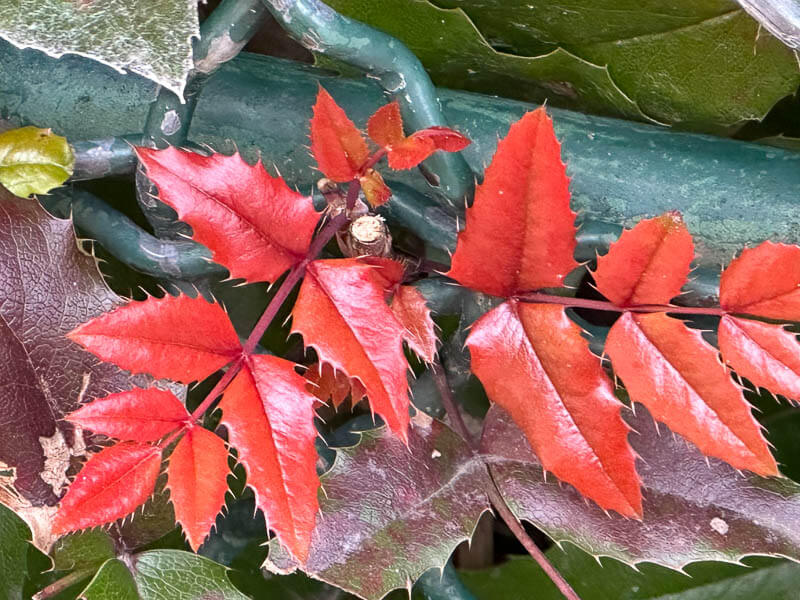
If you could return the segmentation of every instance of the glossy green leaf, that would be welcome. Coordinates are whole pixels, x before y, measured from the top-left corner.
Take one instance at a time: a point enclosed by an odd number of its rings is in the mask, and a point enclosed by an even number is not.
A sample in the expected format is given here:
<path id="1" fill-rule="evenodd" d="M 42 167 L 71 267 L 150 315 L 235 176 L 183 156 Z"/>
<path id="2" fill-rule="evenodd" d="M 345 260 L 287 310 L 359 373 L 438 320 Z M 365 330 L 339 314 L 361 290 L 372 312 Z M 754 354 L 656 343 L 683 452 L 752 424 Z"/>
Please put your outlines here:
<path id="1" fill-rule="evenodd" d="M 651 562 L 677 569 L 693 562 L 706 560 L 737 561 L 748 555 L 784 556 L 800 560 L 800 485 L 788 479 L 766 478 L 739 472 L 721 461 L 704 457 L 695 447 L 661 427 L 660 436 L 652 418 L 643 406 L 637 405 L 635 418 L 627 414 L 626 419 L 636 433 L 629 434 L 629 443 L 641 458 L 636 465 L 642 481 L 645 511 L 641 521 L 609 515 L 585 499 L 570 486 L 560 484 L 551 476 L 544 478 L 540 464 L 528 446 L 523 435 L 507 414 L 495 405 L 486 417 L 481 450 L 491 467 L 494 479 L 512 511 L 520 518 L 532 522 L 557 541 L 566 540 L 597 556 L 609 556 L 632 564 Z"/>
<path id="2" fill-rule="evenodd" d="M 6 3 L 0 14 L 0 36 L 21 48 L 34 48 L 57 58 L 65 54 L 76 54 L 97 60 L 119 71 L 126 69 L 155 81 L 182 96 L 188 73 L 193 66 L 191 37 L 199 35 L 197 0 L 12 0 L 11 6 Z"/>
<path id="3" fill-rule="evenodd" d="M 30 546 L 31 533 L 25 522 L 6 506 L 0 504 L 0 600 L 23 600 L 23 586 L 27 573 L 27 557 Z"/>
<path id="4" fill-rule="evenodd" d="M 139 600 L 135 581 L 125 564 L 118 559 L 111 559 L 104 563 L 81 594 L 80 599 L 85 600 Z"/>
<path id="5" fill-rule="evenodd" d="M 749 559 L 746 566 L 715 562 L 706 562 L 689 566 L 684 573 L 648 564 L 642 565 L 636 570 L 615 560 L 605 559 L 600 562 L 570 544 L 565 544 L 563 550 L 555 547 L 547 552 L 548 559 L 570 583 L 582 600 L 751 600 L 761 598 L 772 600 L 788 600 L 796 598 L 800 573 L 800 565 L 783 560 L 769 559 Z M 559 600 L 563 597 L 543 571 L 529 557 L 514 557 L 502 564 L 485 570 L 461 572 L 461 577 L 467 587 L 481 600 L 526 600 L 531 597 L 531 590 L 536 590 L 536 600 Z"/>
<path id="6" fill-rule="evenodd" d="M 314 533 L 309 557 L 302 569 L 311 576 L 370 600 L 382 599 L 390 590 L 407 587 L 429 569 L 443 566 L 455 547 L 462 541 L 470 538 L 481 514 L 490 508 L 484 490 L 490 484 L 484 465 L 472 456 L 464 441 L 442 423 L 419 413 L 411 422 L 408 446 L 384 428 L 364 432 L 358 445 L 338 450 L 333 468 L 321 478 L 320 513 Z M 281 547 L 273 542 L 265 566 L 270 571 L 284 574 L 300 568 Z"/>
<path id="7" fill-rule="evenodd" d="M 97 567 L 115 556 L 114 542 L 106 531 L 100 528 L 96 528 L 68 535 L 61 538 L 55 544 L 51 553 L 54 569 L 67 571 Z"/>
<path id="8" fill-rule="evenodd" d="M 666 4 L 657 0 L 573 0 L 568 5 L 552 0 L 419 0 L 385 0 L 377 4 L 366 0 L 331 0 L 335 8 L 393 34 L 413 48 L 438 84 L 535 101 L 548 97 L 560 105 L 631 117 L 640 109 L 650 120 L 716 131 L 745 119 L 761 119 L 778 100 L 794 92 L 800 82 L 800 69 L 792 51 L 765 31 L 732 0 L 681 0 Z M 599 71 L 605 83 L 599 87 Z M 550 62 L 552 69 L 538 66 Z"/>
<path id="9" fill-rule="evenodd" d="M 65 138 L 54 134 L 51 130 L 28 126 L 0 133 L 0 184 L 17 196 L 26 197 L 32 194 L 44 194 L 61 185 L 72 175 L 74 163 L 74 157 L 72 149 Z"/>
<path id="10" fill-rule="evenodd" d="M 217 600 L 247 600 L 245 596 L 234 587 L 228 578 L 227 570 L 224 566 L 189 552 L 174 550 L 153 550 L 133 556 L 132 561 L 135 580 L 141 600 L 203 600 L 211 597 Z"/>

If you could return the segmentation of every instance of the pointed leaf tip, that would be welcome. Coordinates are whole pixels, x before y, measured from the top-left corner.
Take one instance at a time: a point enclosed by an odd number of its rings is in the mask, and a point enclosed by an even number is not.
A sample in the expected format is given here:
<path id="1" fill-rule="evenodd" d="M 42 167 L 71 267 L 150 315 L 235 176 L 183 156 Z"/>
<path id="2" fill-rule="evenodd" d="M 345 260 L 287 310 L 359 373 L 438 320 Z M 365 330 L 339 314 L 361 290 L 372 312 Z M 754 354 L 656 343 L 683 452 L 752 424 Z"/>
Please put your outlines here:
<path id="1" fill-rule="evenodd" d="M 362 134 L 328 92 L 320 85 L 311 121 L 311 150 L 320 170 L 329 178 L 336 182 L 345 183 L 358 178 L 361 168 L 369 157 L 369 150 Z"/>
<path id="2" fill-rule="evenodd" d="M 576 243 L 575 213 L 570 208 L 569 182 L 552 122 L 542 107 L 525 115 L 511 126 L 506 137 L 500 141 L 492 162 L 486 170 L 483 183 L 477 187 L 473 205 L 467 209 L 465 229 L 459 234 L 451 269 L 446 275 L 466 286 L 496 296 L 505 297 L 545 287 L 561 286 L 564 278 L 577 264 L 573 256 Z"/>

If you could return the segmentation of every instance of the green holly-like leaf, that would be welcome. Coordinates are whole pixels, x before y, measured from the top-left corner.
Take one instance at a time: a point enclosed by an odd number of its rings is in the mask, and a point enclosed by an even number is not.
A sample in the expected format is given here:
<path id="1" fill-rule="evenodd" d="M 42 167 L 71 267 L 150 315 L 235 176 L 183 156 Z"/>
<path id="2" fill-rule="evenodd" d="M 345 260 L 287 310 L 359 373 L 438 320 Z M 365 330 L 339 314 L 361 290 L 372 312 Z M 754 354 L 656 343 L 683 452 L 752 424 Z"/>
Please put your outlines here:
<path id="1" fill-rule="evenodd" d="M 760 598 L 775 600 L 789 600 L 796 597 L 800 565 L 786 561 L 762 558 L 748 560 L 746 566 L 715 562 L 692 565 L 683 573 L 646 563 L 635 570 L 614 560 L 607 559 L 600 561 L 569 544 L 564 544 L 564 550 L 555 547 L 547 552 L 548 559 L 571 584 L 582 600 L 749 600 Z M 461 572 L 462 580 L 479 600 L 522 600 L 530 597 L 530 590 L 536 590 L 536 600 L 559 600 L 563 597 L 543 571 L 529 557 L 515 557 L 501 565 L 489 569 Z"/>
<path id="2" fill-rule="evenodd" d="M 28 126 L 0 133 L 0 183 L 16 196 L 25 197 L 35 194 L 44 194 L 61 185 L 72 175 L 74 163 L 74 155 L 72 149 L 65 138 L 54 134 L 49 130 Z"/>
<path id="3" fill-rule="evenodd" d="M 692 445 L 662 429 L 660 436 L 655 423 L 644 407 L 637 405 L 635 418 L 629 415 L 626 419 L 636 433 L 629 434 L 629 442 L 640 458 L 636 466 L 643 483 L 644 513 L 641 521 L 606 514 L 594 504 L 590 504 L 573 488 L 559 483 L 551 476 L 545 479 L 541 467 L 522 434 L 505 411 L 495 405 L 486 416 L 481 452 L 491 467 L 493 477 L 510 508 L 519 518 L 532 522 L 557 541 L 567 540 L 596 556 L 609 556 L 631 564 L 646 561 L 677 569 L 697 560 L 738 561 L 746 555 L 772 555 L 800 559 L 800 486 L 788 479 L 764 478 L 738 471 L 717 459 L 707 459 Z"/>
<path id="4" fill-rule="evenodd" d="M 792 51 L 765 31 L 732 0 L 680 0 L 666 5 L 658 0 L 573 0 L 568 5 L 552 0 L 413 0 L 386 0 L 377 4 L 366 0 L 331 0 L 333 7 L 398 37 L 415 51 L 438 84 L 541 102 L 543 95 L 560 104 L 624 116 L 635 116 L 639 109 L 652 120 L 715 131 L 747 119 L 761 119 L 778 100 L 794 92 L 800 82 L 800 69 Z"/>
<path id="5" fill-rule="evenodd" d="M 481 514 L 490 507 L 484 491 L 490 483 L 484 465 L 472 456 L 465 442 L 442 423 L 418 413 L 411 423 L 408 446 L 383 428 L 363 433 L 359 445 L 338 450 L 334 466 L 321 479 L 320 511 L 307 564 L 301 568 L 309 575 L 370 600 L 382 598 L 393 589 L 406 588 L 430 568 L 443 566 L 454 548 L 463 540 L 469 539 Z M 272 542 L 265 567 L 273 572 L 288 573 L 299 567 L 282 547 Z"/>
<path id="6" fill-rule="evenodd" d="M 0 600 L 21 600 L 23 596 L 23 586 L 27 573 L 27 557 L 30 546 L 31 533 L 25 522 L 4 505 L 0 504 Z"/>
<path id="7" fill-rule="evenodd" d="M 66 571 L 92 568 L 96 568 L 115 556 L 114 542 L 105 530 L 97 528 L 61 537 L 55 544 L 51 553 L 54 570 L 62 570 Z"/>
<path id="8" fill-rule="evenodd" d="M 81 600 L 140 600 L 134 578 L 124 563 L 117 559 L 110 559 L 103 564 L 80 595 Z"/>
<path id="9" fill-rule="evenodd" d="M 233 586 L 228 578 L 226 567 L 195 554 L 176 550 L 154 550 L 132 556 L 132 567 L 137 588 L 141 600 L 202 600 L 208 598 L 219 600 L 248 600 Z"/>
<path id="10" fill-rule="evenodd" d="M 182 96 L 188 73 L 193 64 L 191 38 L 199 35 L 197 0 L 14 0 L 0 12 L 0 36 L 21 48 L 34 48 L 57 58 L 65 54 L 76 54 L 94 59 L 121 71 L 126 69 L 150 79 Z"/>

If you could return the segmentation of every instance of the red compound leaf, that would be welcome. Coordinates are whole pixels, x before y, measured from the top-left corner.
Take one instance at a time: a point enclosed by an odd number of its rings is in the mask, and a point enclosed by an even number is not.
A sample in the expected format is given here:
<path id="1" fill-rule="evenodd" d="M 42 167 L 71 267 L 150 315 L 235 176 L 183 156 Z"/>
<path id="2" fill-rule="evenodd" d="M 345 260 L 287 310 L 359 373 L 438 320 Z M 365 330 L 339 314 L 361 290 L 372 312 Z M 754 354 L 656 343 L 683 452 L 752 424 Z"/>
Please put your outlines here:
<path id="1" fill-rule="evenodd" d="M 612 303 L 622 307 L 653 304 L 668 304 L 672 298 L 678 295 L 687 278 L 694 253 L 692 238 L 679 213 L 668 213 L 655 218 L 641 221 L 632 229 L 624 231 L 618 241 L 612 244 L 607 254 L 598 258 L 597 270 L 593 273 L 597 288 Z"/>
<path id="2" fill-rule="evenodd" d="M 274 281 L 285 271 L 305 258 L 319 218 L 310 198 L 290 189 L 281 177 L 271 177 L 260 163 L 250 166 L 237 154 L 230 156 L 215 154 L 208 157 L 170 147 L 163 150 L 137 148 L 137 153 L 149 177 L 158 188 L 160 199 L 175 209 L 181 219 L 191 225 L 194 239 L 210 248 L 214 260 L 228 269 L 232 278 L 254 281 Z"/>
<path id="3" fill-rule="evenodd" d="M 139 442 L 148 442 L 157 441 L 176 430 L 188 421 L 190 416 L 185 407 L 173 393 L 155 388 L 141 389 L 135 389 L 110 395 L 93 401 L 67 416 L 67 420 L 93 432 L 98 433 L 114 438 Z"/>
<path id="4" fill-rule="evenodd" d="M 358 178 L 365 163 L 369 156 L 369 150 L 362 134 L 326 90 L 320 86 L 311 121 L 311 151 L 322 173 L 333 181 L 344 183 Z"/>
<path id="5" fill-rule="evenodd" d="M 576 241 L 575 214 L 570 208 L 569 182 L 551 120 L 541 108 L 527 114 L 519 121 L 512 125 L 506 138 L 500 141 L 492 162 L 486 170 L 484 181 L 477 188 L 473 205 L 467 210 L 466 227 L 459 235 L 451 269 L 447 275 L 465 286 L 496 296 L 507 297 L 523 292 L 562 285 L 563 278 L 577 265 L 573 257 Z"/>
<path id="6" fill-rule="evenodd" d="M 446 127 L 436 126 L 419 131 L 407 137 L 404 133 L 399 104 L 395 101 L 378 109 L 368 121 L 368 132 L 373 141 L 387 150 L 387 156 L 389 165 L 392 169 L 401 170 L 413 168 L 438 150 L 453 152 L 460 151 L 470 144 L 470 140 L 456 131 Z"/>
<path id="7" fill-rule="evenodd" d="M 322 362 L 326 362 L 349 377 L 360 380 L 366 391 L 372 410 L 380 415 L 395 434 L 406 440 L 409 420 L 409 404 L 407 375 L 408 367 L 402 345 L 407 332 L 384 300 L 384 290 L 373 273 L 375 268 L 354 259 L 319 260 L 310 264 L 293 311 L 293 332 L 302 334 L 306 346 L 313 346 Z"/>
<path id="8" fill-rule="evenodd" d="M 131 302 L 82 324 L 68 334 L 69 338 L 104 360 L 134 373 L 148 373 L 158 378 L 167 378 L 186 383 L 206 378 L 241 354 L 239 339 L 222 307 L 199 298 L 165 296 L 161 299 L 150 298 L 142 302 Z"/>
<path id="9" fill-rule="evenodd" d="M 722 317 L 718 331 L 718 341 L 720 350 L 725 361 L 741 376 L 750 380 L 754 385 L 762 387 L 796 401 L 800 401 L 800 351 L 795 334 L 785 330 L 783 326 L 736 318 L 727 315 Z"/>
<path id="10" fill-rule="evenodd" d="M 632 401 L 644 404 L 656 419 L 697 446 L 704 454 L 722 459 L 737 468 L 750 470 L 761 475 L 778 475 L 777 467 L 759 427 L 741 390 L 732 380 L 728 368 L 720 363 L 717 350 L 702 339 L 701 331 L 687 328 L 682 322 L 660 313 L 637 315 L 625 312 L 612 327 L 606 342 L 606 351 L 611 359 L 615 372 L 624 382 Z"/>
<path id="11" fill-rule="evenodd" d="M 208 535 L 224 505 L 227 488 L 228 460 L 228 451 L 223 440 L 213 433 L 198 426 L 192 426 L 180 440 L 169 458 L 167 473 L 167 486 L 175 512 L 175 521 L 181 524 L 191 548 L 196 552 Z"/>
<path id="12" fill-rule="evenodd" d="M 723 309 L 733 313 L 740 313 L 782 320 L 800 321 L 800 247 L 792 245 L 765 242 L 756 247 L 743 250 L 739 257 L 733 260 L 723 272 L 720 283 L 720 303 Z"/>
<path id="13" fill-rule="evenodd" d="M 308 383 L 305 388 L 323 403 L 330 401 L 336 410 L 350 397 L 353 407 L 366 397 L 366 393 L 361 383 L 356 379 L 351 379 L 341 372 L 334 369 L 331 365 L 324 363 L 314 363 L 308 367 L 304 375 Z"/>
<path id="14" fill-rule="evenodd" d="M 122 442 L 104 449 L 90 458 L 79 473 L 61 502 L 53 523 L 53 534 L 58 535 L 109 523 L 130 514 L 153 494 L 161 463 L 161 453 L 159 447 L 133 442 Z"/>
<path id="15" fill-rule="evenodd" d="M 591 354 L 578 326 L 568 319 L 562 307 L 542 304 L 527 304 L 509 301 L 487 313 L 476 322 L 467 340 L 474 372 L 482 382 L 490 399 L 505 408 L 523 431 L 546 471 L 571 484 L 603 508 L 628 516 L 642 516 L 642 500 L 639 480 L 635 468 L 635 456 L 627 441 L 629 429 L 620 416 L 621 403 L 614 397 L 613 386 L 605 374 L 597 357 Z"/>
<path id="16" fill-rule="evenodd" d="M 228 429 L 230 442 L 238 450 L 239 458 L 247 473 L 247 483 L 254 491 L 257 507 L 264 512 L 268 525 L 276 534 L 282 545 L 300 562 L 306 562 L 318 508 L 317 493 L 319 481 L 316 471 L 317 454 L 314 443 L 317 433 L 313 423 L 315 397 L 306 390 L 306 380 L 296 372 L 294 363 L 277 357 L 262 355 L 253 355 L 225 392 L 219 406 L 223 413 L 222 422 Z"/>

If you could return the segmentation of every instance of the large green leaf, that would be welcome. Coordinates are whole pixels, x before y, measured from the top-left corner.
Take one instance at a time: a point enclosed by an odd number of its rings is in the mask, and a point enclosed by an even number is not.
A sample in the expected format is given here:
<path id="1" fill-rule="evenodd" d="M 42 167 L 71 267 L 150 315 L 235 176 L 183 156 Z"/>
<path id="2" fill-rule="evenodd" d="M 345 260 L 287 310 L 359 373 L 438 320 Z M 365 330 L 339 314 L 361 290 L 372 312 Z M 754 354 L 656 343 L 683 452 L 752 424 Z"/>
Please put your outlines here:
<path id="1" fill-rule="evenodd" d="M 582 600 L 752 600 L 756 599 L 789 600 L 796 598 L 800 579 L 800 564 L 772 559 L 750 559 L 747 566 L 708 562 L 692 565 L 683 573 L 653 565 L 642 564 L 637 571 L 614 560 L 599 561 L 569 544 L 565 544 L 564 550 L 554 547 L 547 554 L 550 561 L 571 584 Z M 538 600 L 561 600 L 563 596 L 533 560 L 527 557 L 514 557 L 502 565 L 484 570 L 462 572 L 461 577 L 468 588 L 481 600 L 526 600 L 534 596 Z"/>
<path id="2" fill-rule="evenodd" d="M 193 66 L 191 37 L 199 35 L 197 0 L 11 0 L 4 3 L 0 15 L 0 35 L 20 48 L 34 48 L 57 58 L 65 54 L 77 54 L 97 60 L 120 71 L 126 69 L 144 76 L 168 88 L 182 96 L 188 73 Z"/>
<path id="3" fill-rule="evenodd" d="M 788 479 L 768 479 L 738 472 L 721 461 L 706 458 L 695 448 L 667 431 L 658 432 L 655 423 L 643 407 L 637 405 L 636 416 L 627 419 L 637 434 L 629 434 L 629 441 L 641 459 L 636 466 L 643 482 L 644 514 L 640 521 L 607 514 L 594 504 L 588 502 L 572 487 L 560 484 L 551 476 L 545 480 L 540 465 L 521 432 L 501 408 L 495 405 L 487 415 L 482 442 L 482 450 L 498 486 L 512 511 L 520 518 L 532 522 L 556 540 L 568 540 L 597 556 L 610 556 L 629 563 L 651 562 L 678 569 L 691 562 L 707 560 L 739 561 L 743 556 L 757 554 L 791 557 L 800 560 L 800 486 Z"/>
<path id="4" fill-rule="evenodd" d="M 114 542 L 106 531 L 98 528 L 71 534 L 58 539 L 51 553 L 53 561 L 53 569 L 60 571 L 66 571 L 91 568 L 96 568 L 115 556 Z"/>
<path id="5" fill-rule="evenodd" d="M 552 0 L 434 0 L 435 6 L 426 0 L 330 0 L 333 7 L 399 37 L 416 52 L 438 84 L 536 101 L 548 96 L 559 104 L 630 117 L 640 110 L 652 120 L 712 130 L 763 117 L 778 100 L 794 92 L 800 82 L 800 70 L 793 52 L 767 33 L 732 0 L 683 0 L 667 3 L 657 0 L 571 0 L 565 3 Z"/>
<path id="6" fill-rule="evenodd" d="M 81 600 L 140 600 L 134 579 L 130 572 L 124 563 L 116 559 L 111 559 L 104 563 L 80 595 Z"/>
<path id="7" fill-rule="evenodd" d="M 30 547 L 31 533 L 25 522 L 4 505 L 0 504 L 0 600 L 22 600 L 23 584 L 27 574 L 27 555 Z"/>
<path id="8" fill-rule="evenodd" d="M 74 163 L 74 153 L 65 138 L 54 134 L 49 130 L 28 126 L 0 133 L 0 184 L 17 196 L 26 197 L 32 194 L 44 194 L 64 183 L 72 174 Z"/>
<path id="9" fill-rule="evenodd" d="M 134 577 L 141 600 L 203 600 L 211 597 L 217 600 L 246 600 L 246 597 L 233 586 L 228 578 L 227 570 L 224 566 L 190 552 L 174 550 L 153 550 L 133 556 L 132 561 Z"/>
<path id="10" fill-rule="evenodd" d="M 371 600 L 381 598 L 393 589 L 406 588 L 430 568 L 443 566 L 456 546 L 470 537 L 481 515 L 489 506 L 484 490 L 491 484 L 483 464 L 474 458 L 464 441 L 446 426 L 420 413 L 412 421 L 408 446 L 383 428 L 362 433 L 359 445 L 339 450 L 333 467 L 322 479 L 323 492 L 320 497 L 320 508 L 309 557 L 303 570 L 311 576 Z M 280 546 L 272 542 L 265 567 L 274 572 L 285 573 L 300 568 Z"/>

